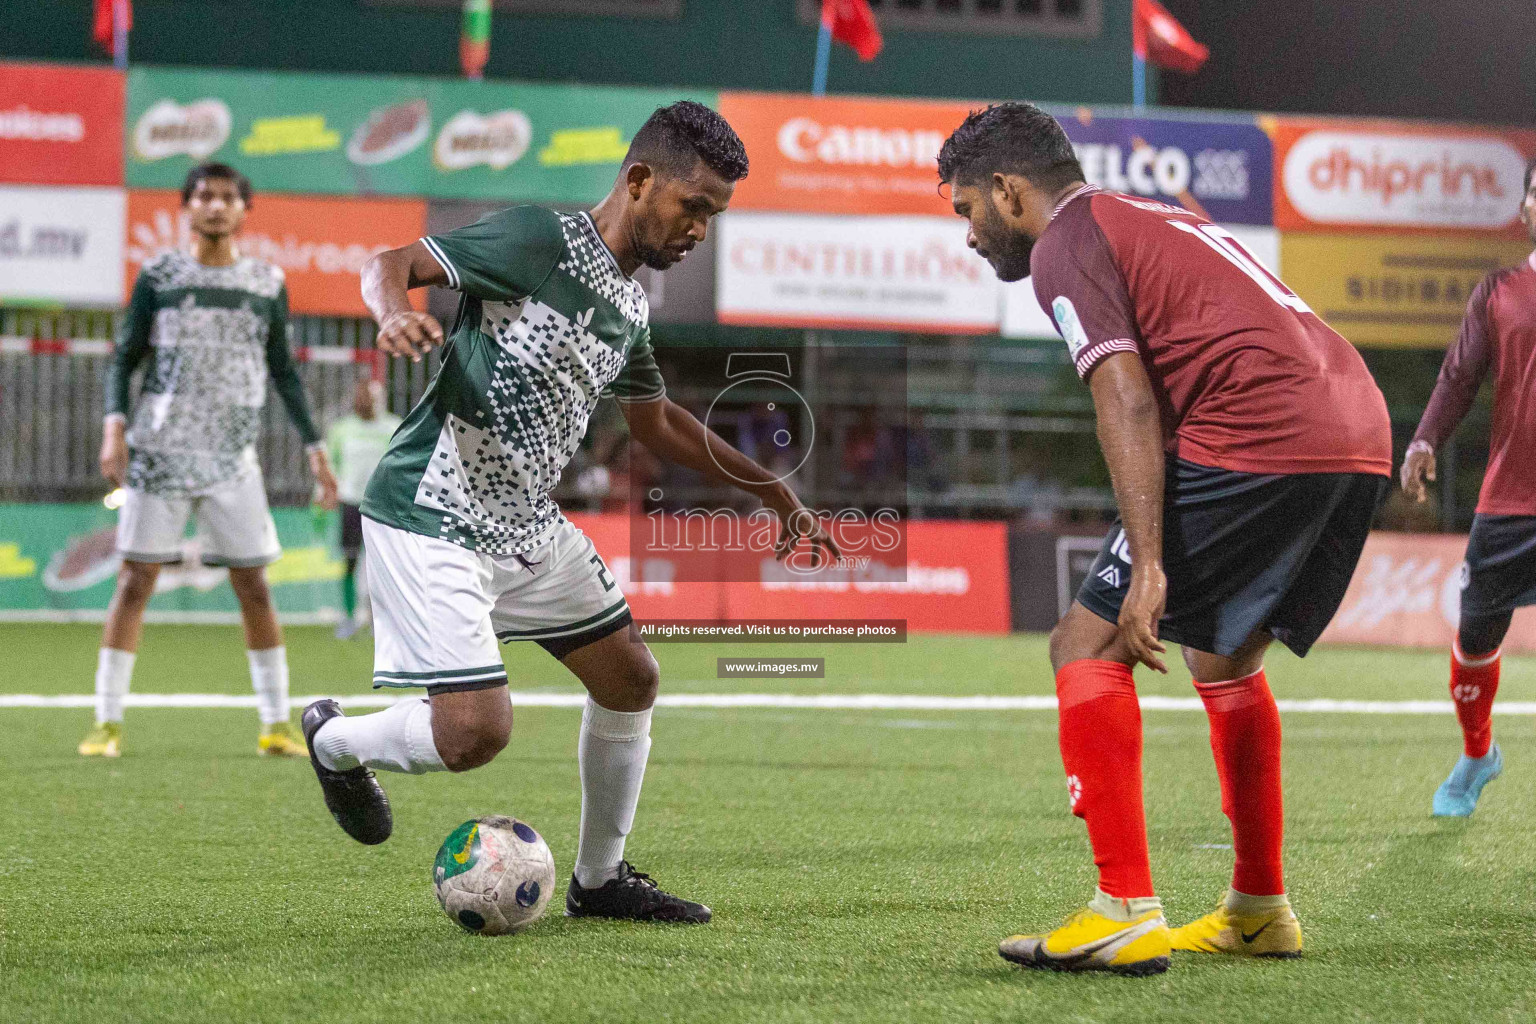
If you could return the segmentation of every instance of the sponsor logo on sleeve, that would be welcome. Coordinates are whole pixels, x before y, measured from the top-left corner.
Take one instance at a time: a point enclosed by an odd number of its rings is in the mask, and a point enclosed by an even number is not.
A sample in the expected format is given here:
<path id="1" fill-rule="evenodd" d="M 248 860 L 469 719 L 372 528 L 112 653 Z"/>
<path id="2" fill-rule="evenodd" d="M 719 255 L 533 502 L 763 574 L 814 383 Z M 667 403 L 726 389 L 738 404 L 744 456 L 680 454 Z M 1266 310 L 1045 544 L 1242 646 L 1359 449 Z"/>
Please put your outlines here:
<path id="1" fill-rule="evenodd" d="M 1058 331 L 1066 342 L 1074 362 L 1089 345 L 1089 340 L 1082 326 L 1074 305 L 1067 296 L 1057 296 L 1052 304 L 1053 315 Z"/>
<path id="2" fill-rule="evenodd" d="M 135 125 L 132 137 L 135 157 L 145 161 L 155 161 L 183 154 L 198 160 L 208 157 L 224 145 L 230 136 L 232 118 L 228 105 L 216 98 L 204 98 L 183 106 L 169 99 L 160 100 L 145 110 Z"/>
<path id="3" fill-rule="evenodd" d="M 462 110 L 449 119 L 436 138 L 433 151 L 434 161 L 439 168 L 449 171 L 462 170 L 483 164 L 495 170 L 503 170 L 520 160 L 528 150 L 532 136 L 531 121 L 521 110 L 507 109 L 483 115 L 473 110 Z"/>

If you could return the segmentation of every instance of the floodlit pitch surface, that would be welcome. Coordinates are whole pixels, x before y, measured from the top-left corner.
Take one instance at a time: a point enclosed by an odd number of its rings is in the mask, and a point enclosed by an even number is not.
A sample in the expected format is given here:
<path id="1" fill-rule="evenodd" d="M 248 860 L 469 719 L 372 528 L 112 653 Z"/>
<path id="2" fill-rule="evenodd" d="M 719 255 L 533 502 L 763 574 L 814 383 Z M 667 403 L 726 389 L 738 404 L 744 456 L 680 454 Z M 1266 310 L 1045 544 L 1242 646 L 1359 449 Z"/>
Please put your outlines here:
<path id="1" fill-rule="evenodd" d="M 1301 962 L 1246 962 L 1181 954 L 1168 975 L 1148 980 L 1024 973 L 997 958 L 996 941 L 1014 931 L 1051 924 L 1083 903 L 1094 885 L 1083 825 L 1068 815 L 1051 712 L 662 709 L 655 718 L 653 754 L 629 854 L 666 886 L 714 907 L 714 923 L 691 929 L 547 917 L 523 935 L 489 940 L 462 934 L 437 911 L 428 877 L 434 849 L 453 826 L 474 815 L 504 811 L 534 823 L 550 840 L 563 879 L 573 863 L 578 807 L 575 709 L 520 708 L 511 747 L 490 766 L 463 776 L 384 777 L 396 810 L 396 835 L 378 849 L 353 844 L 327 818 L 307 763 L 258 761 L 252 710 L 129 710 L 123 758 L 84 761 L 72 749 L 90 719 L 85 710 L 0 709 L 0 1020 L 9 1021 L 824 1021 L 1240 1021 L 1525 1022 L 1536 1018 L 1536 717 L 1496 717 L 1508 768 L 1472 821 L 1431 820 L 1428 800 L 1459 750 L 1451 715 L 1294 713 L 1285 716 L 1289 881 L 1307 935 Z M 667 693 L 1049 694 L 1042 638 L 995 639 L 915 638 L 906 645 L 826 647 L 827 679 L 780 682 L 712 679 L 719 655 L 805 656 L 810 648 L 657 646 Z M 1155 875 L 1174 924 L 1204 912 L 1226 884 L 1230 855 L 1202 713 L 1146 712 L 1147 795 Z M 1444 700 L 1445 654 L 1325 649 L 1304 662 L 1277 653 L 1269 667 L 1279 697 Z M 139 693 L 249 693 L 236 629 L 150 626 L 134 683 Z M 98 633 L 94 626 L 2 626 L 3 693 L 89 691 Z M 369 643 L 336 643 L 321 629 L 288 630 L 294 694 L 368 692 Z M 506 649 L 518 689 L 574 692 L 562 669 L 530 644 Z M 1502 697 L 1536 699 L 1536 661 L 1509 660 Z M 1145 693 L 1188 696 L 1183 670 L 1164 680 L 1141 673 Z"/>

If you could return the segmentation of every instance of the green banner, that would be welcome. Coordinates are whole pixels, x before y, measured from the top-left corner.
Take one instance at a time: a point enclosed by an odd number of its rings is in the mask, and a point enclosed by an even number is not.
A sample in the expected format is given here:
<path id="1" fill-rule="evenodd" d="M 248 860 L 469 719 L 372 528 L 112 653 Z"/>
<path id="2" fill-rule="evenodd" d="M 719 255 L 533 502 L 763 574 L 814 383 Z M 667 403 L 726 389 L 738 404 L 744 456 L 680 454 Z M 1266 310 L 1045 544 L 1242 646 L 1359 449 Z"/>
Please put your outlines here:
<path id="1" fill-rule="evenodd" d="M 116 514 L 99 504 L 0 504 L 0 617 L 66 617 L 104 612 L 112 594 L 120 562 L 115 551 Z M 266 573 L 279 614 L 295 619 L 330 619 L 338 613 L 343 565 L 334 549 L 334 515 L 317 520 L 307 509 L 281 508 L 273 511 L 284 554 Z M 196 537 L 184 541 L 182 564 L 163 567 L 149 613 L 194 618 L 212 614 L 236 615 L 239 609 L 225 570 L 201 565 Z"/>
<path id="2" fill-rule="evenodd" d="M 710 92 L 421 78 L 135 67 L 129 72 L 126 175 L 129 187 L 179 188 L 186 171 L 197 162 L 214 159 L 236 166 L 250 177 L 256 189 L 300 193 L 404 195 L 421 197 L 587 204 L 606 195 L 633 134 L 656 107 L 687 98 L 715 106 L 718 95 Z"/>

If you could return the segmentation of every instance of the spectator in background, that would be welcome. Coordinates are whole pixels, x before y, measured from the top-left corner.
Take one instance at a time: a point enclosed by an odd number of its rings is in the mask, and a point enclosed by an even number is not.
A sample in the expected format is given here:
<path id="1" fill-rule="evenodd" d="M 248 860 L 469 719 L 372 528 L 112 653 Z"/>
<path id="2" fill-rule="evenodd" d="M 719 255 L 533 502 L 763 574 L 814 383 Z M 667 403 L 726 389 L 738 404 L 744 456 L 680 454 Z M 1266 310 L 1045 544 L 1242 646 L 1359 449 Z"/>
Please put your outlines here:
<path id="1" fill-rule="evenodd" d="M 338 478 L 338 491 L 341 513 L 341 546 L 345 562 L 345 571 L 341 583 L 344 617 L 335 630 L 337 639 L 351 639 L 362 627 L 357 611 L 357 568 L 363 545 L 361 503 L 368 480 L 382 457 L 401 419 L 390 414 L 384 406 L 382 386 L 378 382 L 360 378 L 354 387 L 353 414 L 337 420 L 327 431 L 326 444 Z"/>

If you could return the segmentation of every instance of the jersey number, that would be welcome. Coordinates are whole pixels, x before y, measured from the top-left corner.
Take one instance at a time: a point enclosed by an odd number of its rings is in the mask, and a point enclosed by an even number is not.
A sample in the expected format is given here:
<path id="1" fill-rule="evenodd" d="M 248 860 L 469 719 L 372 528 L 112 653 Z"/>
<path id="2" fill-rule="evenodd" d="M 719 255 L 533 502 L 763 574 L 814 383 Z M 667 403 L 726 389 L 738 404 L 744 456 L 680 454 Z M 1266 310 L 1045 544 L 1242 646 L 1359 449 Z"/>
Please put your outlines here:
<path id="1" fill-rule="evenodd" d="M 609 575 L 607 568 L 598 554 L 594 553 L 588 562 L 597 566 L 597 574 L 599 581 L 602 585 L 605 592 L 611 591 L 614 587 L 615 583 Z"/>
<path id="2" fill-rule="evenodd" d="M 1312 313 L 1311 308 L 1282 282 L 1259 263 L 1231 233 L 1216 225 L 1207 223 L 1196 225 L 1181 221 L 1168 221 L 1172 226 L 1190 234 L 1206 244 L 1248 276 L 1279 304 L 1300 313 Z"/>

